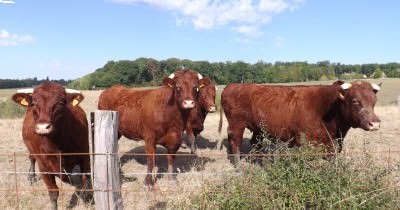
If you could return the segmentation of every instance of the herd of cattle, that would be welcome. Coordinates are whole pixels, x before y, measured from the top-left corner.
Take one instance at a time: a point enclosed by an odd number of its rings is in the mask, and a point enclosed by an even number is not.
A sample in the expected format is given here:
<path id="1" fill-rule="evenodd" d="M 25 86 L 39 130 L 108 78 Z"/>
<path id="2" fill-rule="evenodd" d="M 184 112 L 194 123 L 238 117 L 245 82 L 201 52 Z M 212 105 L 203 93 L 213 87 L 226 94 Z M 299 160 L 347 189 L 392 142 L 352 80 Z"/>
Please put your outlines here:
<path id="1" fill-rule="evenodd" d="M 377 100 L 376 94 L 380 89 L 380 85 L 359 81 L 348 83 L 338 81 L 330 85 L 296 86 L 287 86 L 248 84 L 228 84 L 222 92 L 221 99 L 219 133 L 222 126 L 224 112 L 228 123 L 228 152 L 234 155 L 234 165 L 239 161 L 240 148 L 245 128 L 253 132 L 250 144 L 256 144 L 265 130 L 274 139 L 290 142 L 292 146 L 301 146 L 305 140 L 314 145 L 322 144 L 330 152 L 341 152 L 343 139 L 350 128 L 361 128 L 367 131 L 377 130 L 380 126 L 380 121 L 373 111 Z M 185 131 L 190 140 L 191 153 L 196 153 L 195 138 L 202 130 L 207 113 L 216 111 L 215 99 L 216 95 L 216 86 L 209 77 L 204 77 L 194 70 L 178 70 L 164 79 L 160 88 L 145 90 L 130 89 L 120 85 L 116 85 L 102 92 L 98 101 L 98 109 L 119 111 L 118 135 L 135 140 L 144 140 L 147 160 L 147 175 L 143 184 L 151 190 L 155 183 L 152 174 L 155 164 L 156 145 L 162 145 L 167 149 L 168 171 L 172 179 L 176 179 L 173 166 L 176 153 L 183 143 L 182 136 Z M 68 89 L 54 83 L 47 82 L 32 89 L 20 89 L 11 97 L 15 102 L 27 108 L 22 130 L 22 137 L 30 154 L 31 166 L 28 178 L 31 182 L 35 181 L 35 162 L 37 162 L 41 173 L 41 178 L 47 187 L 51 203 L 53 209 L 57 209 L 57 201 L 59 193 L 55 178 L 59 177 L 62 181 L 70 183 L 69 173 L 78 165 L 82 174 L 80 180 L 71 182 L 76 188 L 76 194 L 88 203 L 92 201 L 92 193 L 81 191 L 83 187 L 90 187 L 90 165 L 88 135 L 88 124 L 85 112 L 78 104 L 85 98 L 79 91 Z M 59 153 L 72 153 L 77 154 L 60 156 Z M 70 202 L 69 207 L 73 207 L 77 202 Z"/>

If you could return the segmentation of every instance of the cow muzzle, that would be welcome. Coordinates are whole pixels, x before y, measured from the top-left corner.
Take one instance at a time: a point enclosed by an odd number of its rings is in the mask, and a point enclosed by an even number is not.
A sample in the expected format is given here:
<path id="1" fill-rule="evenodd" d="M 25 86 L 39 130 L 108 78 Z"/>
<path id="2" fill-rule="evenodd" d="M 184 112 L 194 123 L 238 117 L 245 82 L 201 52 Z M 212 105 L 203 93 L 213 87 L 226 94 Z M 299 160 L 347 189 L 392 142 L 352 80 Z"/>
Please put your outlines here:
<path id="1" fill-rule="evenodd" d="M 375 131 L 380 129 L 380 122 L 370 122 L 369 121 L 368 126 L 369 131 Z"/>
<path id="2" fill-rule="evenodd" d="M 183 108 L 187 109 L 191 109 L 194 108 L 195 104 L 196 103 L 192 100 L 184 100 L 183 103 Z"/>
<path id="3" fill-rule="evenodd" d="M 37 134 L 42 135 L 46 135 L 51 133 L 53 129 L 53 126 L 49 123 L 38 123 L 40 124 L 36 124 L 35 131 Z"/>
<path id="4" fill-rule="evenodd" d="M 214 106 L 212 106 L 208 108 L 208 112 L 212 113 L 216 111 L 216 107 Z"/>

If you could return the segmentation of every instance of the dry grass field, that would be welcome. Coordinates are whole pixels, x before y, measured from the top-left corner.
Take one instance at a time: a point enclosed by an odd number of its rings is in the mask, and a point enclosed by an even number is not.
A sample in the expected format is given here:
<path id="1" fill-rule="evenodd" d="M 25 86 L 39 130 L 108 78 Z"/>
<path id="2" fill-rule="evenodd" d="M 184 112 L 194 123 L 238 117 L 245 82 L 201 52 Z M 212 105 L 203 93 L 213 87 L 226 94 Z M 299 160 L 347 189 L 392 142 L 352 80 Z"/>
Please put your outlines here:
<path id="1" fill-rule="evenodd" d="M 157 189 L 153 192 L 148 192 L 143 189 L 144 174 L 146 170 L 146 161 L 144 156 L 138 155 L 132 156 L 128 153 L 144 154 L 144 145 L 142 141 L 138 142 L 122 138 L 119 142 L 119 150 L 122 172 L 122 195 L 125 209 L 169 209 L 171 203 L 188 200 L 194 194 L 202 193 L 199 190 L 204 183 L 220 183 L 228 176 L 235 175 L 235 170 L 227 159 L 227 152 L 225 146 L 220 149 L 216 147 L 218 139 L 223 139 L 226 146 L 226 120 L 224 121 L 222 135 L 218 135 L 217 129 L 219 121 L 219 112 L 207 115 L 205 123 L 205 129 L 197 139 L 198 151 L 198 157 L 189 156 L 191 150 L 182 148 L 178 151 L 179 155 L 176 159 L 176 167 L 178 167 L 178 185 L 169 181 L 160 174 L 157 184 Z M 40 181 L 32 185 L 27 181 L 26 176 L 23 172 L 27 172 L 29 163 L 21 136 L 22 119 L 0 119 L 0 209 L 50 209 L 49 201 L 44 184 Z M 381 130 L 374 132 L 366 132 L 359 129 L 351 129 L 344 142 L 344 151 L 340 154 L 357 160 L 358 154 L 366 151 L 371 153 L 373 158 L 384 166 L 389 165 L 400 164 L 400 108 L 394 103 L 400 93 L 400 79 L 384 79 L 373 81 L 377 83 L 383 82 L 382 90 L 378 93 L 378 104 L 375 111 L 382 121 Z M 81 104 L 87 114 L 96 109 L 97 100 L 101 91 L 84 91 L 85 100 Z M 59 200 L 59 206 L 64 210 L 72 193 L 72 188 L 68 185 L 59 183 L 62 189 Z M 165 156 L 158 156 L 157 163 L 159 173 L 165 172 L 167 166 Z M 0 90 L 0 102 L 6 97 L 10 97 L 14 90 Z M 249 147 L 247 139 L 252 135 L 247 130 L 245 134 L 246 139 L 242 149 L 246 153 Z M 75 209 L 94 209 L 94 206 L 86 206 L 80 204 Z M 158 153 L 165 154 L 165 148 L 157 147 Z M 326 82 L 313 82 L 319 84 L 326 84 Z"/>

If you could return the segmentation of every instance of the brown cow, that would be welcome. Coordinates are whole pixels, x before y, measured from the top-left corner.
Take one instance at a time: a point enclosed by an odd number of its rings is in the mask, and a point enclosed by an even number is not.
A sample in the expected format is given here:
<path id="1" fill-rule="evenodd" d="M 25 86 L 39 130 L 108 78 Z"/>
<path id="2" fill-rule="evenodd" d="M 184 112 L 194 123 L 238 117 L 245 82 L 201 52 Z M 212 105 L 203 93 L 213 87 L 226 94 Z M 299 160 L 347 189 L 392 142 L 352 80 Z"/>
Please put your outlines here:
<path id="1" fill-rule="evenodd" d="M 86 115 L 82 108 L 77 105 L 84 99 L 82 93 L 67 93 L 63 87 L 54 83 L 46 82 L 27 92 L 20 91 L 11 97 L 17 103 L 27 108 L 26 114 L 23 122 L 22 135 L 25 145 L 30 153 L 31 165 L 30 171 L 34 170 L 34 162 L 37 161 L 41 175 L 43 181 L 47 187 L 52 207 L 52 209 L 57 209 L 57 201 L 59 193 L 55 178 L 57 176 L 63 181 L 68 183 L 72 180 L 74 182 L 76 179 L 64 173 L 71 173 L 75 166 L 79 166 L 82 175 L 77 183 L 71 183 L 76 187 L 76 193 L 87 202 L 91 200 L 92 192 L 84 193 L 80 192 L 86 184 L 90 184 L 90 167 L 90 159 L 89 154 L 81 155 L 68 155 L 60 156 L 59 153 L 89 153 L 88 132 L 88 125 Z M 69 207 L 76 205 L 76 196 L 69 202 Z"/>
<path id="2" fill-rule="evenodd" d="M 190 70 L 183 70 L 175 76 L 174 73 L 169 77 L 163 79 L 163 86 L 157 89 L 139 90 L 129 89 L 120 85 L 116 85 L 106 90 L 100 95 L 98 107 L 101 110 L 114 110 L 119 112 L 119 126 L 118 131 L 120 136 L 122 135 L 130 139 L 137 140 L 145 140 L 145 151 L 147 155 L 147 175 L 145 179 L 145 186 L 149 189 L 153 188 L 155 181 L 152 177 L 152 174 L 155 163 L 156 144 L 162 145 L 167 149 L 168 173 L 172 173 L 175 155 L 182 142 L 181 137 L 183 132 L 191 109 L 195 107 L 198 99 L 198 87 L 205 81 L 197 72 Z M 171 176 L 174 180 L 177 177 Z"/>
<path id="3" fill-rule="evenodd" d="M 198 106 L 197 106 L 191 110 L 186 126 L 185 130 L 190 142 L 191 153 L 194 154 L 196 153 L 195 139 L 198 134 L 203 131 L 204 127 L 204 122 L 206 117 L 209 112 L 215 112 L 216 110 L 215 99 L 217 87 L 214 84 L 209 77 L 204 77 L 205 82 L 199 86 L 199 97 Z"/>
<path id="4" fill-rule="evenodd" d="M 250 143 L 255 144 L 264 130 L 270 135 L 275 138 L 284 141 L 290 141 L 292 145 L 300 146 L 303 137 L 313 144 L 321 144 L 325 145 L 326 149 L 331 152 L 336 151 L 340 152 L 342 148 L 342 142 L 348 131 L 351 127 L 356 128 L 361 128 L 367 131 L 371 131 L 379 129 L 380 125 L 380 121 L 374 112 L 374 107 L 377 100 L 376 93 L 380 90 L 380 86 L 362 81 L 355 81 L 351 83 L 344 83 L 340 80 L 331 85 L 295 86 L 282 86 L 247 84 L 229 84 L 223 91 L 221 97 L 221 104 L 229 124 L 228 131 L 228 140 L 230 147 L 230 152 L 234 154 L 234 163 L 239 162 L 239 148 L 242 141 L 242 137 L 245 127 L 254 132 Z M 222 120 L 222 109 L 221 112 L 219 130 L 221 130 Z"/>

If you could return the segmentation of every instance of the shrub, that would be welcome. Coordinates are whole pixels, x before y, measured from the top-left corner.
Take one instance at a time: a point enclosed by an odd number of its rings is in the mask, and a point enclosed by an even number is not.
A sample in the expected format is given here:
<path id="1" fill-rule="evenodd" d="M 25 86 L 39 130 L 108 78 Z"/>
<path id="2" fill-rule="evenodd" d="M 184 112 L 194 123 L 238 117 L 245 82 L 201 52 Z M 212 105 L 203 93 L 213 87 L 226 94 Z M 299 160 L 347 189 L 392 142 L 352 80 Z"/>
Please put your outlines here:
<path id="1" fill-rule="evenodd" d="M 305 146 L 298 148 L 286 148 L 284 153 L 269 159 L 262 158 L 262 165 L 253 164 L 249 166 L 240 168 L 244 176 L 227 177 L 225 182 L 218 184 L 204 184 L 202 194 L 193 197 L 190 202 L 183 204 L 177 204 L 175 208 L 204 209 L 396 209 L 400 209 L 399 191 L 388 182 L 392 170 L 378 166 L 367 153 L 360 163 L 338 155 L 328 160 L 321 157 L 321 148 L 310 146 Z M 282 146 L 272 146 L 282 151 Z M 271 147 L 270 141 L 266 146 Z"/>
<path id="2" fill-rule="evenodd" d="M 5 100 L 7 101 L 0 102 L 0 118 L 4 119 L 5 118 L 19 118 L 23 117 L 25 113 L 25 109 L 22 107 L 18 105 L 10 99 Z"/>

